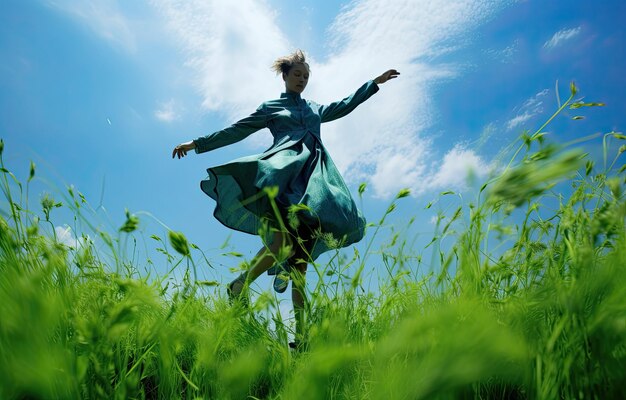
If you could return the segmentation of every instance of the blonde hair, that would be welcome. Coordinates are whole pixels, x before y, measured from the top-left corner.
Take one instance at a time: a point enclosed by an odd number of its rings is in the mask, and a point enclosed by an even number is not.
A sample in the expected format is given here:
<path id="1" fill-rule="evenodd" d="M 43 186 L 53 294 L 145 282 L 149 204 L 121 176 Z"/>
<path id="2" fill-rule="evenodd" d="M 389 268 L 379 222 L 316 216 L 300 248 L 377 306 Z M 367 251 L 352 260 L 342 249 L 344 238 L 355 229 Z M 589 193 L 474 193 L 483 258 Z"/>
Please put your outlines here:
<path id="1" fill-rule="evenodd" d="M 289 55 L 281 57 L 275 60 L 272 66 L 272 70 L 276 72 L 277 75 L 281 73 L 288 74 L 291 68 L 296 64 L 304 64 L 310 70 L 308 63 L 306 62 L 305 55 L 302 50 L 298 49 Z"/>

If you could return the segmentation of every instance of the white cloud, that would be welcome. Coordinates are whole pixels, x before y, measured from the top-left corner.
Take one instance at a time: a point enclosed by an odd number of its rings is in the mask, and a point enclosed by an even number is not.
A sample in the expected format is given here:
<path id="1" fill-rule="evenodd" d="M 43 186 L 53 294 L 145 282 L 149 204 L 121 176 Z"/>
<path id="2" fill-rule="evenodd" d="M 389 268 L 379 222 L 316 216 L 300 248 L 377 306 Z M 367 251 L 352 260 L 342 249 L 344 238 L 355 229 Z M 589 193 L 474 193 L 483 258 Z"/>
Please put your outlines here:
<path id="1" fill-rule="evenodd" d="M 425 188 L 430 189 L 462 189 L 466 188 L 469 177 L 473 176 L 479 178 L 485 177 L 492 167 L 483 160 L 472 150 L 465 148 L 462 144 L 458 144 L 444 155 L 443 161 L 434 175 L 424 183 Z"/>
<path id="2" fill-rule="evenodd" d="M 557 32 L 553 35 L 551 39 L 544 43 L 543 47 L 547 49 L 552 49 L 560 45 L 564 42 L 573 38 L 578 35 L 581 31 L 581 27 L 574 28 L 568 29 L 563 29 Z"/>
<path id="3" fill-rule="evenodd" d="M 527 111 L 523 112 L 525 113 L 519 114 L 517 115 L 508 121 L 506 125 L 507 129 L 508 130 L 512 130 L 523 124 L 532 118 L 536 114 L 533 114 Z"/>
<path id="4" fill-rule="evenodd" d="M 493 122 L 491 122 L 484 127 L 479 138 L 476 142 L 476 148 L 481 148 L 490 141 L 494 134 L 496 134 L 498 130 L 497 125 Z"/>
<path id="5" fill-rule="evenodd" d="M 543 102 L 542 98 L 549 93 L 549 89 L 544 89 L 531 97 L 524 102 L 522 107 L 524 108 L 537 110 L 538 109 L 542 109 L 542 106 Z"/>
<path id="6" fill-rule="evenodd" d="M 136 50 L 136 40 L 133 32 L 127 19 L 120 10 L 116 0 L 45 0 L 47 4 L 67 14 L 92 30 L 95 34 L 108 41 L 115 46 L 123 49 L 132 53 Z"/>
<path id="7" fill-rule="evenodd" d="M 483 51 L 486 55 L 503 63 L 508 63 L 512 62 L 515 54 L 518 50 L 519 44 L 519 39 L 515 39 L 509 46 L 501 49 L 487 49 Z"/>
<path id="8" fill-rule="evenodd" d="M 164 122 L 171 122 L 179 118 L 179 108 L 176 104 L 174 99 L 170 99 L 170 100 L 161 104 L 157 110 L 155 110 L 154 114 L 157 119 Z"/>
<path id="9" fill-rule="evenodd" d="M 384 84 L 374 98 L 361 106 L 356 115 L 324 126 L 323 137 L 337 164 L 348 179 L 362 179 L 372 170 L 371 183 L 377 196 L 393 195 L 402 187 L 410 187 L 417 195 L 425 190 L 425 183 L 434 171 L 430 165 L 437 156 L 432 141 L 428 137 L 428 129 L 434 121 L 431 98 L 432 87 L 442 81 L 459 75 L 463 69 L 461 65 L 438 64 L 431 61 L 434 57 L 455 51 L 457 43 L 453 41 L 469 31 L 494 12 L 501 3 L 496 1 L 396 1 L 391 3 L 380 0 L 367 0 L 354 3 L 337 17 L 330 30 L 333 46 L 333 54 L 325 64 L 318 66 L 313 76 L 318 82 L 311 88 L 312 96 L 326 102 L 341 98 L 352 91 L 368 78 L 372 78 L 389 68 L 399 69 L 402 74 L 397 80 Z"/>
<path id="10" fill-rule="evenodd" d="M 81 237 L 81 238 L 76 239 L 72 233 L 72 229 L 66 225 L 62 227 L 60 226 L 55 226 L 55 232 L 58 243 L 63 244 L 70 248 L 75 249 L 79 248 L 85 244 L 85 239 Z"/>
<path id="11" fill-rule="evenodd" d="M 428 129 L 433 123 L 431 96 L 433 85 L 462 73 L 463 66 L 432 62 L 436 56 L 456 51 L 462 42 L 456 42 L 507 2 L 503 0 L 464 0 L 452 2 L 445 0 L 363 0 L 351 2 L 337 17 L 329 29 L 330 53 L 326 60 L 309 59 L 313 71 L 305 97 L 324 103 L 340 99 L 350 94 L 366 81 L 391 68 L 401 70 L 401 77 L 382 86 L 381 91 L 349 117 L 324 125 L 322 134 L 326 145 L 340 170 L 350 182 L 369 179 L 377 196 L 391 196 L 404 187 L 410 187 L 417 193 L 433 171 L 432 164 L 437 154 L 428 135 Z M 282 32 L 277 25 L 275 12 L 262 0 L 243 0 L 236 2 L 212 0 L 154 0 L 153 4 L 165 15 L 170 28 L 179 39 L 187 57 L 187 64 L 195 73 L 197 87 L 203 97 L 203 105 L 206 109 L 224 112 L 232 120 L 246 116 L 263 101 L 277 96 L 283 89 L 281 78 L 274 78 L 269 66 L 276 57 L 289 53 L 299 45 L 289 42 L 289 32 Z"/>
<path id="12" fill-rule="evenodd" d="M 549 89 L 544 89 L 528 99 L 524 101 L 522 105 L 518 111 L 517 115 L 511 119 L 506 123 L 506 130 L 512 130 L 517 128 L 543 112 L 543 97 L 549 93 Z"/>
<path id="13" fill-rule="evenodd" d="M 426 166 L 423 161 L 423 149 L 419 149 L 413 146 L 408 146 L 403 149 L 394 148 L 394 146 L 387 146 L 375 154 L 371 154 L 371 158 L 375 164 L 375 171 L 371 176 L 367 177 L 363 176 L 361 180 L 370 180 L 375 190 L 375 194 L 379 196 L 392 194 L 405 187 L 414 187 L 416 182 L 425 174 Z"/>
<path id="14" fill-rule="evenodd" d="M 209 110 L 225 112 L 229 119 L 240 118 L 250 113 L 263 101 L 276 96 L 281 91 L 282 83 L 278 78 L 274 79 L 270 67 L 275 58 L 291 51 L 290 45 L 275 22 L 275 13 L 264 2 L 255 0 L 242 0 L 237 2 L 213 0 L 154 0 L 153 4 L 161 11 L 166 18 L 169 29 L 176 35 L 187 59 L 187 65 L 195 76 L 195 83 L 203 99 L 203 106 Z"/>

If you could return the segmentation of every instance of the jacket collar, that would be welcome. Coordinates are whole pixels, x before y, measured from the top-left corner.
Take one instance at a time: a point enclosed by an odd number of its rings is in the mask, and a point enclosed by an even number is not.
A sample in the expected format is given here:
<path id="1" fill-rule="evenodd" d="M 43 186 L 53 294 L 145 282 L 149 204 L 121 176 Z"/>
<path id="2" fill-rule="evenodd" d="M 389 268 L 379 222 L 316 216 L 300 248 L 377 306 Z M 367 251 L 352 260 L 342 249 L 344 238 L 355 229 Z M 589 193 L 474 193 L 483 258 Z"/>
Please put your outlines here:
<path id="1" fill-rule="evenodd" d="M 288 98 L 293 99 L 297 101 L 301 99 L 301 95 L 300 93 L 292 92 L 283 92 L 282 94 L 281 92 L 280 98 Z"/>

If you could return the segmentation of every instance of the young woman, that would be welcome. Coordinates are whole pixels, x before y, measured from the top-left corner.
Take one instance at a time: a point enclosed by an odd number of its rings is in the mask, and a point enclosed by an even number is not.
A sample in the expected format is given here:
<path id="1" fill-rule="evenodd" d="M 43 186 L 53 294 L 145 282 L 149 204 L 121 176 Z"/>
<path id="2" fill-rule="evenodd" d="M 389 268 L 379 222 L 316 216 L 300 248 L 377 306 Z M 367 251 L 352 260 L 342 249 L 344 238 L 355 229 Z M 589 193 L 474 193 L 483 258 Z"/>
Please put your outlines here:
<path id="1" fill-rule="evenodd" d="M 321 105 L 301 97 L 310 77 L 310 70 L 301 49 L 292 54 L 278 59 L 273 64 L 273 70 L 282 75 L 286 91 L 277 99 L 263 102 L 253 114 L 222 130 L 176 146 L 171 157 L 185 157 L 190 150 L 201 153 L 234 143 L 263 128 L 269 128 L 274 138 L 274 144 L 262 154 L 241 158 L 224 165 L 208 168 L 208 179 L 201 181 L 201 189 L 217 203 L 214 215 L 224 225 L 237 230 L 262 236 L 265 242 L 251 263 L 250 268 L 230 283 L 227 289 L 230 299 L 247 298 L 246 290 L 250 283 L 275 264 L 285 262 L 293 273 L 292 297 L 296 322 L 296 340 L 303 340 L 304 318 L 304 277 L 308 262 L 312 262 L 322 253 L 332 248 L 342 247 L 359 241 L 364 236 L 365 221 L 321 140 L 320 124 L 345 116 L 379 90 L 378 85 L 398 76 L 399 72 L 392 69 L 361 86 L 356 92 L 342 100 L 326 105 Z"/>

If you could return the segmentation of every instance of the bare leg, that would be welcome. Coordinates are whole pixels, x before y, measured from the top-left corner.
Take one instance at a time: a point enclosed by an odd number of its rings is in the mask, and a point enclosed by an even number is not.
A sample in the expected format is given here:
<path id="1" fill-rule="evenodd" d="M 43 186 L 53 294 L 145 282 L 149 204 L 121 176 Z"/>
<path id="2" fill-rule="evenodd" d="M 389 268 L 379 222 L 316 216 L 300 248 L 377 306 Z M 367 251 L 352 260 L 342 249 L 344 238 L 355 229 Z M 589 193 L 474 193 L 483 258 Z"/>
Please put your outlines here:
<path id="1" fill-rule="evenodd" d="M 296 326 L 295 343 L 304 342 L 306 337 L 305 330 L 305 305 L 306 293 L 305 295 L 306 282 L 305 277 L 307 266 L 307 262 L 299 262 L 293 266 L 294 268 L 292 272 L 293 279 L 292 282 L 292 298 L 294 313 L 296 320 Z"/>
<path id="2" fill-rule="evenodd" d="M 290 243 L 290 239 L 283 232 L 276 232 L 271 245 L 260 249 L 254 258 L 251 268 L 246 272 L 245 283 L 243 280 L 237 279 L 231 283 L 231 289 L 234 295 L 239 295 L 242 291 L 245 285 L 249 285 L 251 283 L 262 274 L 274 265 L 277 260 L 282 257 L 286 258 L 291 255 L 291 250 L 286 248 Z M 286 252 L 285 254 L 281 254 L 281 252 Z"/>
<path id="3" fill-rule="evenodd" d="M 290 343 L 290 347 L 294 348 L 298 351 L 306 350 L 307 346 L 308 336 L 307 332 L 306 315 L 309 308 L 306 296 L 306 274 L 308 263 L 314 242 L 309 235 L 305 235 L 295 246 L 294 254 L 290 257 L 289 262 L 291 267 L 292 289 L 292 300 L 296 325 L 294 343 Z"/>

